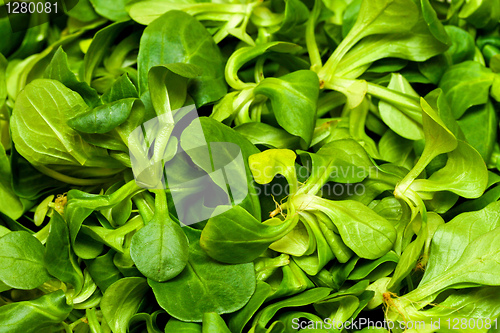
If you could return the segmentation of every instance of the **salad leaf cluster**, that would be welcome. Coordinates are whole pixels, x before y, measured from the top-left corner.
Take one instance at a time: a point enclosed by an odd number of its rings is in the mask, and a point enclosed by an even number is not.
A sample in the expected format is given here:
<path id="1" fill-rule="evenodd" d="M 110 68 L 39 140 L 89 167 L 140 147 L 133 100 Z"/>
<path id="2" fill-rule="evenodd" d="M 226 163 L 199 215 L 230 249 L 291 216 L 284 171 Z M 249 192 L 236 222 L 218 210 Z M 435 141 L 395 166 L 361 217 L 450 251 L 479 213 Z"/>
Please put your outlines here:
<path id="1" fill-rule="evenodd" d="M 496 0 L 206 0 L 80 0 L 61 15 L 41 13 L 0 16 L 0 314 L 0 332 L 150 333 L 335 332 L 451 332 L 446 321 L 461 321 L 453 332 L 497 332 L 500 313 L 500 143 L 498 139 L 500 98 L 500 2 Z M 202 138 L 213 151 L 217 142 L 238 147 L 245 168 L 237 171 L 238 183 L 247 189 L 245 198 L 229 207 L 217 205 L 230 186 L 212 173 L 215 161 L 194 143 Z M 362 317 L 397 325 L 390 327 L 346 327 Z M 139 173 L 134 169 L 140 155 L 152 165 Z M 226 163 L 236 155 L 229 149 L 222 149 Z M 175 205 L 176 198 L 189 198 L 190 206 Z M 26 29 L 10 29 L 14 18 Z M 202 187 L 211 195 L 199 195 Z M 185 223 L 185 217 L 201 222 Z"/>

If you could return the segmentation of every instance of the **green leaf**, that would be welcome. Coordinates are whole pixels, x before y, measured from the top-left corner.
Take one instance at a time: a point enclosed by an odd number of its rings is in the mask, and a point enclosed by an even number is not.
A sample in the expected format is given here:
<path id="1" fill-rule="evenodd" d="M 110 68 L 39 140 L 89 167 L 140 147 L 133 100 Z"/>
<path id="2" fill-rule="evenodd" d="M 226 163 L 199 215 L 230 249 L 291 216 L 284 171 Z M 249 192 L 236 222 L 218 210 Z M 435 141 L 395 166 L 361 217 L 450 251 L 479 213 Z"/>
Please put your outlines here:
<path id="1" fill-rule="evenodd" d="M 231 333 L 231 332 L 226 325 L 224 321 L 220 316 L 219 314 L 212 312 L 206 312 L 203 316 L 203 320 L 202 333 Z"/>
<path id="2" fill-rule="evenodd" d="M 187 322 L 181 321 L 174 318 L 170 318 L 165 327 L 165 333 L 202 333 L 202 325 L 197 323 Z"/>
<path id="3" fill-rule="evenodd" d="M 472 236 L 477 238 L 463 239 L 455 253 L 451 248 L 444 249 L 444 254 L 451 255 L 452 260 L 447 262 L 448 266 L 446 270 L 441 270 L 431 281 L 424 279 L 416 289 L 406 295 L 395 303 L 394 305 L 404 309 L 410 303 L 426 299 L 431 300 L 444 290 L 455 287 L 464 288 L 468 288 L 482 285 L 491 286 L 496 286 L 500 285 L 500 281 L 495 273 L 499 268 L 499 264 L 497 259 L 500 252 L 499 244 L 500 238 L 500 228 L 496 227 L 487 229 L 481 234 Z"/>
<path id="4" fill-rule="evenodd" d="M 195 238 L 190 240 L 189 251 L 189 260 L 185 269 L 176 277 L 168 281 L 160 283 L 150 279 L 148 282 L 152 288 L 158 302 L 170 315 L 179 320 L 195 322 L 202 322 L 204 312 L 214 312 L 218 314 L 231 313 L 240 309 L 248 302 L 255 289 L 255 274 L 252 263 L 231 265 L 218 263 L 212 259 L 200 248 L 199 241 Z"/>
<path id="5" fill-rule="evenodd" d="M 254 90 L 254 94 L 263 94 L 271 100 L 272 110 L 279 124 L 289 133 L 301 137 L 304 141 L 303 145 L 305 149 L 310 145 L 314 128 L 317 101 L 319 92 L 319 82 L 316 73 L 306 70 L 301 70 L 283 76 L 279 78 L 267 78 L 260 82 Z"/>
<path id="6" fill-rule="evenodd" d="M 96 284 L 102 292 L 105 292 L 107 288 L 115 282 L 124 277 L 113 262 L 113 257 L 116 252 L 110 249 L 107 253 L 92 260 L 86 260 L 85 264 L 89 273 Z"/>
<path id="7" fill-rule="evenodd" d="M 437 156 L 454 150 L 458 146 L 458 141 L 452 132 L 448 129 L 434 109 L 429 104 L 426 100 L 421 97 L 420 101 L 423 112 L 422 113 L 422 117 L 425 139 L 425 146 L 421 156 L 414 167 L 396 187 L 395 192 L 394 191 L 396 197 L 401 197 L 411 184 L 422 172 L 429 163 Z"/>
<path id="8" fill-rule="evenodd" d="M 67 185 L 63 182 L 57 181 L 50 177 L 43 174 L 36 169 L 24 158 L 18 153 L 16 149 L 11 150 L 10 162 L 12 174 L 12 187 L 17 196 L 31 200 L 35 200 L 43 196 L 48 195 L 51 193 L 59 193 L 63 192 Z"/>
<path id="9" fill-rule="evenodd" d="M 61 47 L 59 47 L 52 58 L 51 62 L 44 72 L 44 78 L 56 80 L 60 82 L 70 89 L 80 94 L 81 96 L 90 107 L 94 107 L 101 104 L 96 91 L 89 86 L 87 82 L 80 82 L 74 73 L 69 68 L 67 55 Z"/>
<path id="10" fill-rule="evenodd" d="M 81 77 L 86 83 L 90 85 L 94 76 L 97 67 L 101 62 L 111 46 L 117 37 L 126 27 L 130 25 L 129 20 L 124 22 L 116 22 L 98 31 L 95 35 L 84 57 L 84 61 L 82 69 L 83 73 Z"/>
<path id="11" fill-rule="evenodd" d="M 4 40 L 2 44 L 0 44 L 0 53 L 5 57 L 14 52 L 21 42 L 24 36 L 25 31 L 13 31 L 12 28 L 13 25 L 23 26 L 23 22 L 19 22 L 22 18 L 21 16 L 17 16 L 16 18 L 12 20 L 13 17 L 9 17 L 6 15 L 0 18 L 0 31 L 4 37 Z"/>
<path id="12" fill-rule="evenodd" d="M 156 333 L 162 333 L 164 331 L 159 329 L 157 320 L 159 321 L 158 317 L 162 318 L 161 317 L 166 313 L 162 310 L 157 310 L 151 314 L 145 313 L 138 313 L 133 316 L 129 322 L 129 332 L 134 332 L 137 330 L 144 329 L 144 325 L 147 332 Z M 139 324 L 144 321 L 144 324 Z"/>
<path id="13" fill-rule="evenodd" d="M 189 79 L 202 78 L 202 69 L 196 65 L 184 63 L 174 63 L 161 66 L 155 66 L 150 69 L 148 78 L 151 100 L 157 115 L 174 114 L 178 109 L 184 106 L 187 99 L 187 90 Z"/>
<path id="14" fill-rule="evenodd" d="M 462 290 L 454 292 L 446 298 L 446 300 L 426 310 L 416 311 L 411 311 L 408 320 L 416 318 L 427 326 L 431 327 L 432 323 L 447 321 L 454 322 L 463 318 L 469 322 L 477 321 L 473 332 L 489 332 L 493 331 L 485 327 L 481 328 L 476 326 L 481 326 L 481 320 L 488 321 L 489 319 L 492 323 L 491 329 L 494 329 L 495 321 L 500 314 L 500 308 L 499 287 L 483 287 L 481 288 L 474 288 L 470 290 Z"/>
<path id="15" fill-rule="evenodd" d="M 286 235 L 297 223 L 297 219 L 293 218 L 283 221 L 276 218 L 273 224 L 268 219 L 267 223 L 262 223 L 245 210 L 239 206 L 235 206 L 221 214 L 216 215 L 208 220 L 208 222 L 202 232 L 200 242 L 201 248 L 212 258 L 225 263 L 244 263 L 252 261 L 260 255 L 268 248 L 270 244 Z"/>
<path id="16" fill-rule="evenodd" d="M 241 333 L 246 325 L 271 293 L 271 289 L 270 285 L 259 280 L 258 279 L 255 291 L 248 303 L 244 307 L 229 318 L 228 325 L 232 332 Z"/>
<path id="17" fill-rule="evenodd" d="M 301 202 L 307 211 L 319 210 L 328 216 L 338 229 L 344 243 L 358 255 L 362 258 L 371 259 L 376 259 L 387 253 L 392 247 L 396 239 L 396 232 L 391 223 L 364 205 L 356 201 L 349 200 L 339 201 L 333 201 L 313 196 L 302 196 L 294 199 L 294 203 L 300 207 Z"/>
<path id="18" fill-rule="evenodd" d="M 128 329 L 128 323 L 130 319 L 138 310 L 140 305 L 143 301 L 144 296 L 149 289 L 146 279 L 138 277 L 127 277 L 119 280 L 111 285 L 104 294 L 100 304 L 103 315 L 106 321 L 114 333 L 127 333 Z"/>
<path id="19" fill-rule="evenodd" d="M 239 204 L 259 220 L 260 218 L 260 204 L 256 189 L 248 165 L 248 160 L 250 155 L 260 152 L 251 142 L 231 128 L 211 118 L 200 117 L 200 123 L 203 130 L 201 132 L 194 122 L 183 131 L 181 138 L 181 146 L 188 154 L 196 165 L 208 173 L 212 173 L 212 165 L 209 165 L 207 158 L 208 154 L 207 149 L 192 149 L 194 143 L 206 142 L 210 144 L 215 142 L 232 143 L 238 146 L 241 151 L 245 168 L 246 181 L 248 192 L 247 197 Z M 224 150 L 216 153 L 218 160 L 213 162 L 217 165 L 223 166 L 223 161 L 232 162 L 235 156 L 230 152 Z M 222 189 L 226 189 L 226 183 Z M 236 170 L 239 173 L 243 170 Z"/>
<path id="20" fill-rule="evenodd" d="M 47 12 L 42 11 L 37 15 L 21 16 L 20 20 L 25 20 L 29 21 L 26 32 L 21 43 L 15 51 L 9 57 L 10 59 L 17 58 L 26 58 L 43 50 L 43 46 L 46 41 L 49 34 L 49 26 L 48 22 L 49 18 Z M 17 30 L 23 25 L 17 25 L 16 19 L 13 19 L 11 15 L 8 17 L 12 27 L 12 32 Z"/>
<path id="21" fill-rule="evenodd" d="M 500 210 L 500 202 L 497 201 L 478 211 L 466 212 L 459 215 L 449 222 L 441 226 L 435 233 L 432 242 L 429 260 L 427 268 L 421 283 L 422 284 L 433 281 L 441 274 L 448 270 L 457 262 L 467 246 L 478 237 L 495 229 L 500 226 L 500 216 L 497 214 Z"/>
<path id="22" fill-rule="evenodd" d="M 301 47 L 295 44 L 284 42 L 270 42 L 248 47 L 243 47 L 234 52 L 228 60 L 225 69 L 225 76 L 226 80 L 231 87 L 238 90 L 242 90 L 248 86 L 254 84 L 244 83 L 238 76 L 239 70 L 248 62 L 258 57 L 266 54 L 270 52 L 285 53 L 294 53 L 302 49 Z"/>
<path id="23" fill-rule="evenodd" d="M 467 61 L 454 65 L 447 70 L 440 81 L 439 86 L 445 94 L 450 104 L 453 114 L 456 119 L 460 118 L 466 111 L 469 107 L 476 105 L 485 104 L 488 100 L 489 90 L 493 82 L 494 76 L 491 70 L 474 61 Z"/>
<path id="24" fill-rule="evenodd" d="M 296 155 L 293 151 L 286 149 L 270 149 L 258 154 L 251 155 L 249 158 L 249 165 L 253 176 L 256 182 L 260 184 L 269 184 L 275 177 L 278 174 L 284 175 L 291 187 L 292 187 L 291 192 L 295 192 L 297 188 L 297 180 L 295 172 L 295 163 Z"/>
<path id="25" fill-rule="evenodd" d="M 352 139 L 342 139 L 328 142 L 315 154 L 307 152 L 299 152 L 301 157 L 310 156 L 312 164 L 311 174 L 304 185 L 299 189 L 298 193 L 305 193 L 316 194 L 321 188 L 325 184 L 329 181 L 341 183 L 354 183 L 359 182 L 367 177 L 375 166 L 364 148 L 356 141 Z"/>
<path id="26" fill-rule="evenodd" d="M 137 22 L 144 25 L 148 25 L 152 23 L 155 19 L 169 11 L 176 10 L 183 10 L 187 11 L 198 4 L 195 0 L 191 0 L 175 1 L 171 0 L 167 1 L 161 0 L 145 0 L 131 3 L 127 7 L 130 17 Z"/>
<path id="27" fill-rule="evenodd" d="M 348 280 L 355 280 L 368 279 L 372 281 L 376 280 L 390 274 L 394 269 L 400 258 L 395 252 L 391 251 L 386 254 L 378 259 L 373 261 L 358 261 L 355 268 L 353 270 L 348 276 Z"/>
<path id="28" fill-rule="evenodd" d="M 22 216 L 25 210 L 25 202 L 18 197 L 15 192 L 12 185 L 13 177 L 9 160 L 4 147 L 0 143 L 0 212 L 4 214 L 13 219 L 17 219 Z"/>
<path id="29" fill-rule="evenodd" d="M 113 84 L 108 91 L 103 94 L 101 98 L 104 103 L 111 103 L 122 99 L 133 98 L 139 98 L 137 90 L 135 86 L 131 81 L 127 74 L 124 74 L 118 78 Z"/>
<path id="30" fill-rule="evenodd" d="M 421 74 L 433 84 L 438 84 L 447 69 L 452 65 L 451 58 L 444 54 L 440 54 L 418 64 L 418 69 Z"/>
<path id="31" fill-rule="evenodd" d="M 81 233 L 78 237 L 84 237 L 85 241 L 91 244 L 97 242 L 98 249 L 102 250 L 102 245 L 107 245 L 119 253 L 122 253 L 128 249 L 124 247 L 124 241 L 126 236 L 131 233 L 142 227 L 143 223 L 140 217 L 136 216 L 128 221 L 126 224 L 115 229 L 112 228 L 108 221 L 101 217 L 99 217 L 99 214 L 94 214 L 87 219 L 86 224 L 81 226 Z M 96 222 L 96 218 L 104 227 L 94 225 Z M 77 249 L 80 242 L 75 243 Z M 96 256 L 91 257 L 95 258 Z"/>
<path id="32" fill-rule="evenodd" d="M 361 7 L 362 1 L 363 0 L 355 0 L 357 1 L 353 1 L 347 5 L 344 11 L 342 19 L 342 37 L 345 38 L 356 22 Z"/>
<path id="33" fill-rule="evenodd" d="M 439 21 L 435 19 L 432 9 L 422 12 L 416 2 L 408 0 L 376 0 L 374 1 L 363 1 L 355 24 L 330 57 L 318 74 L 321 81 L 330 82 L 334 80 L 336 76 L 355 78 L 363 73 L 372 62 L 387 57 L 394 57 L 418 61 L 423 61 L 446 50 L 447 46 L 433 35 L 443 28 Z"/>
<path id="34" fill-rule="evenodd" d="M 93 259 L 100 255 L 102 251 L 102 244 L 97 242 L 89 237 L 83 237 L 80 233 L 83 222 L 91 215 L 94 210 L 99 210 L 111 208 L 125 200 L 144 190 L 137 185 L 133 179 L 110 195 L 96 195 L 74 189 L 68 192 L 68 203 L 65 209 L 65 218 L 68 222 L 72 246 L 76 254 L 83 259 Z"/>
<path id="35" fill-rule="evenodd" d="M 421 0 L 421 7 L 423 16 L 428 26 L 430 31 L 435 38 L 439 41 L 444 44 L 449 44 L 450 40 L 445 29 L 441 23 L 438 17 L 436 12 L 428 0 Z"/>
<path id="36" fill-rule="evenodd" d="M 211 35 L 207 31 L 202 24 L 191 16 L 181 11 L 172 10 L 164 14 L 149 24 L 142 35 L 139 50 L 138 61 L 139 90 L 141 95 L 147 91 L 148 73 L 153 66 L 177 63 L 186 63 L 199 66 L 203 72 L 201 77 L 190 80 L 188 92 L 195 101 L 197 107 L 217 100 L 224 96 L 227 91 L 223 76 L 223 64 L 221 54 Z M 162 51 L 169 48 L 169 52 Z"/>
<path id="37" fill-rule="evenodd" d="M 180 226 L 166 217 L 162 218 L 155 215 L 154 220 L 149 223 L 138 231 L 133 237 L 131 243 L 130 254 L 139 271 L 148 278 L 158 282 L 170 280 L 182 272 L 188 261 L 188 242 Z"/>
<path id="38" fill-rule="evenodd" d="M 427 215 L 428 223 L 422 223 L 416 239 L 407 246 L 402 253 L 398 264 L 392 278 L 387 286 L 387 290 L 391 290 L 396 289 L 404 278 L 410 274 L 411 270 L 415 268 L 426 243 L 428 239 L 433 237 L 429 230 L 428 225 L 431 224 L 444 224 L 444 222 L 438 214 L 430 212 Z"/>
<path id="39" fill-rule="evenodd" d="M 249 123 L 245 123 L 235 127 L 234 129 L 245 137 L 255 145 L 260 144 L 264 145 L 270 148 L 282 149 L 286 148 L 290 149 L 297 148 L 299 145 L 300 138 L 292 135 L 283 130 L 264 123 L 256 122 L 251 122 Z"/>
<path id="40" fill-rule="evenodd" d="M 376 0 L 374 1 L 363 1 L 360 8 L 357 20 L 349 33 L 357 36 L 358 40 L 371 34 L 379 34 L 409 31 L 416 22 L 416 15 L 413 14 L 418 10 L 413 2 L 405 0 Z M 357 34 L 361 35 L 358 38 Z M 349 35 L 345 37 L 348 39 Z"/>
<path id="41" fill-rule="evenodd" d="M 99 106 L 94 108 L 90 111 L 79 115 L 68 120 L 68 125 L 75 130 L 84 133 L 88 133 L 90 134 L 97 133 L 101 134 L 106 133 L 125 122 L 129 116 L 136 98 L 126 98 Z"/>
<path id="42" fill-rule="evenodd" d="M 459 140 L 457 148 L 448 154 L 448 159 L 446 165 L 441 169 L 435 172 L 428 179 L 416 179 L 409 187 L 415 191 L 424 192 L 430 192 L 447 190 L 466 198 L 476 198 L 482 195 L 486 188 L 488 180 L 488 172 L 485 164 L 478 152 L 467 143 Z"/>
<path id="43" fill-rule="evenodd" d="M 475 53 L 475 43 L 472 35 L 463 29 L 452 25 L 446 25 L 445 28 L 446 32 L 451 39 L 451 43 L 450 47 L 447 52 L 451 57 L 453 64 L 457 64 L 469 60 L 473 60 Z"/>
<path id="44" fill-rule="evenodd" d="M 394 164 L 406 167 L 407 169 L 411 169 L 414 165 L 412 156 L 413 148 L 409 140 L 405 139 L 401 137 L 391 130 L 388 130 L 381 138 L 378 144 L 378 148 L 383 159 Z"/>
<path id="45" fill-rule="evenodd" d="M 60 323 L 67 318 L 72 308 L 67 302 L 65 294 L 61 289 L 45 295 L 33 300 L 16 302 L 0 306 L 0 331 L 7 333 L 16 333 L 21 331 L 26 332 L 38 332 L 51 331 L 58 326 L 60 327 Z"/>
<path id="46" fill-rule="evenodd" d="M 300 1 L 296 0 L 287 0 L 285 6 L 284 17 L 277 34 L 292 37 L 296 37 L 295 34 L 299 31 L 299 27 L 307 21 L 309 14 L 308 10 L 305 4 Z"/>
<path id="47" fill-rule="evenodd" d="M 270 249 L 277 252 L 289 254 L 295 256 L 311 255 L 316 248 L 316 240 L 309 224 L 299 219 L 298 223 L 294 223 L 295 227 L 281 238 L 271 244 Z M 280 219 L 273 218 L 267 221 L 267 223 L 282 224 Z M 289 214 L 287 215 L 293 216 L 291 207 Z"/>
<path id="48" fill-rule="evenodd" d="M 75 5 L 68 8 L 67 7 L 65 11 L 67 15 L 74 18 L 80 20 L 78 21 L 88 22 L 96 19 L 99 17 L 95 11 L 94 10 L 89 0 L 83 0 L 85 1 L 80 1 L 75 4 Z"/>
<path id="49" fill-rule="evenodd" d="M 421 122 L 421 114 L 417 114 L 410 110 L 406 110 L 401 107 L 395 106 L 382 100 L 379 103 L 379 109 L 382 120 L 396 133 L 404 138 L 412 140 L 424 139 L 424 134 Z M 419 96 L 413 89 L 408 81 L 401 75 L 392 73 L 390 82 L 387 88 L 418 98 Z"/>
<path id="50" fill-rule="evenodd" d="M 127 11 L 125 10 L 125 6 L 128 2 L 128 0 L 113 1 L 107 0 L 90 0 L 96 12 L 100 15 L 104 17 L 113 21 L 119 21 L 124 20 L 129 18 Z"/>
<path id="51" fill-rule="evenodd" d="M 435 37 L 437 31 L 443 29 L 439 21 L 432 18 L 428 12 L 423 13 L 416 2 L 409 0 L 378 0 L 376 1 L 363 1 L 357 21 L 349 33 L 335 50 L 318 74 L 320 81 L 325 82 L 325 86 L 340 86 L 332 84 L 340 77 L 353 79 L 359 76 L 368 69 L 369 65 L 379 59 L 394 57 L 416 61 L 424 61 L 445 51 L 449 46 Z"/>
<path id="52" fill-rule="evenodd" d="M 7 234 L 0 239 L 0 248 L 2 248 L 2 252 L 0 255 L 0 281 L 13 288 L 22 289 L 34 289 L 50 279 L 50 277 L 44 264 L 45 249 L 38 239 L 29 233 L 24 231 L 15 231 Z"/>
<path id="53" fill-rule="evenodd" d="M 326 288 L 313 288 L 296 295 L 269 305 L 258 313 L 255 317 L 253 321 L 253 326 L 257 326 L 261 330 L 266 328 L 268 324 L 274 316 L 278 311 L 285 308 L 296 307 L 301 307 L 312 304 L 318 302 L 327 297 L 330 293 L 332 289 Z"/>
<path id="54" fill-rule="evenodd" d="M 497 139 L 497 129 L 498 119 L 494 108 L 492 102 L 488 102 L 484 105 L 472 107 L 457 121 L 467 140 L 467 142 L 479 152 L 484 161 L 488 161 L 493 151 L 494 145 Z"/>
<path id="55" fill-rule="evenodd" d="M 465 20 L 477 28 L 486 28 L 493 23 L 498 21 L 500 17 L 500 8 L 499 3 L 482 0 L 471 1 L 465 2 L 458 13 L 458 17 Z"/>
<path id="56" fill-rule="evenodd" d="M 118 167 L 117 162 L 110 158 L 105 150 L 88 144 L 74 131 L 65 123 L 71 118 L 86 113 L 88 107 L 80 96 L 59 82 L 54 80 L 41 79 L 32 81 L 18 96 L 11 119 L 11 127 L 13 140 L 20 154 L 33 164 L 53 164 L 96 167 Z M 45 144 L 51 142 L 50 147 Z"/>
<path id="57" fill-rule="evenodd" d="M 312 241 L 309 241 L 309 245 L 314 245 L 312 254 L 309 249 L 303 256 L 294 256 L 294 260 L 300 268 L 310 275 L 315 275 L 330 261 L 334 258 L 336 253 L 334 247 L 330 245 L 329 240 L 330 240 L 327 228 L 322 228 L 322 223 L 316 218 L 305 212 L 301 212 L 302 222 L 308 227 L 309 238 L 313 237 Z M 285 238 L 282 240 L 286 240 L 286 236 Z"/>
<path id="58" fill-rule="evenodd" d="M 0 53 L 0 104 L 0 109 L 2 108 L 5 103 L 6 99 L 8 95 L 7 90 L 7 75 L 6 71 L 8 64 L 8 62 L 4 55 Z"/>
<path id="59" fill-rule="evenodd" d="M 77 259 L 71 248 L 68 227 L 64 219 L 60 216 L 58 212 L 54 212 L 49 223 L 50 223 L 50 229 L 46 244 L 46 253 L 44 259 L 48 272 L 53 276 L 64 282 L 71 284 L 75 290 L 75 294 L 79 293 L 83 285 L 83 274 L 81 270 Z"/>

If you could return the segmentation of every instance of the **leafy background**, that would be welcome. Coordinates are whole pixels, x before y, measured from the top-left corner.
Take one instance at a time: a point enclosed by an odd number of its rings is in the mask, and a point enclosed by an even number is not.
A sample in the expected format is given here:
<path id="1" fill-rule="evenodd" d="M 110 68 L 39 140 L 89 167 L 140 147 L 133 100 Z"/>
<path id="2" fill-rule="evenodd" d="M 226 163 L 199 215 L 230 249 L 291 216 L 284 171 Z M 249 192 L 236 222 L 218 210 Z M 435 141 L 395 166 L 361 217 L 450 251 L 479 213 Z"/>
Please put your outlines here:
<path id="1" fill-rule="evenodd" d="M 500 2 L 487 0 L 266 0 L 262 1 L 84 0 L 68 4 L 62 12 L 0 17 L 0 332 L 108 332 L 298 332 L 297 324 L 328 320 L 343 324 L 360 318 L 398 322 L 424 321 L 428 328 L 409 332 L 450 332 L 430 327 L 430 321 L 468 319 L 453 332 L 495 332 L 500 310 L 499 252 L 500 147 L 497 135 L 500 94 Z M 194 199 L 199 208 L 186 211 L 195 217 L 225 195 L 228 187 L 215 177 L 190 186 L 161 189 L 165 161 L 179 184 L 212 171 L 204 152 L 189 150 L 195 137 L 211 142 L 229 142 L 240 146 L 245 168 L 238 173 L 249 194 L 240 204 L 193 225 L 182 225 L 171 194 Z M 147 190 L 134 181 L 131 152 L 144 156 L 152 164 L 143 183 L 156 185 Z M 310 332 L 388 332 L 385 328 L 308 327 Z M 199 124 L 189 122 L 185 109 L 193 104 L 199 113 Z M 143 136 L 131 136 L 134 130 L 155 117 L 159 126 L 143 127 Z M 198 196 L 201 184 L 211 189 L 211 196 Z M 161 127 L 174 122 L 180 125 L 173 128 Z"/>

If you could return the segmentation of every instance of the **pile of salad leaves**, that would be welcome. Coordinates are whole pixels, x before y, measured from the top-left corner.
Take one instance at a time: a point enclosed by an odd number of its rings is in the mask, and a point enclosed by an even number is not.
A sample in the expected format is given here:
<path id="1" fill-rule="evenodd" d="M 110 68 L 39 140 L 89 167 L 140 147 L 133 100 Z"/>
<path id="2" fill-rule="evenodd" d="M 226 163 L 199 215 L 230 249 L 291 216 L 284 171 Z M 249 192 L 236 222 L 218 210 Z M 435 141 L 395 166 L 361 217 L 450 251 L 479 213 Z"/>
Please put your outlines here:
<path id="1" fill-rule="evenodd" d="M 442 328 L 406 328 L 407 332 L 450 332 L 445 320 L 467 320 L 452 332 L 496 332 L 500 306 L 500 146 L 498 141 L 500 89 L 500 0 L 209 0 L 80 0 L 62 15 L 42 13 L 23 16 L 12 30 L 14 14 L 0 17 L 0 332 L 156 333 L 201 332 L 296 332 L 307 326 L 310 332 L 387 332 L 386 328 L 309 327 L 306 323 L 332 321 L 340 325 L 365 318 L 397 323 L 441 321 Z M 141 148 L 129 135 L 152 118 L 177 118 L 179 108 L 195 105 L 206 142 L 231 142 L 240 148 L 246 167 L 239 180 L 249 191 L 243 202 L 188 227 L 181 222 L 169 187 L 147 189 L 135 181 L 130 152 Z M 152 154 L 189 147 L 191 138 L 201 135 L 195 126 L 187 126 L 179 137 L 160 127 L 150 131 Z M 206 171 L 206 160 L 192 151 L 172 167 L 180 181 L 187 178 L 184 162 Z M 192 208 L 211 205 L 207 198 L 200 198 Z M 187 197 L 196 193 L 192 188 L 180 188 Z M 214 193 L 223 185 L 212 178 Z M 397 324 L 393 332 L 406 331 Z"/>

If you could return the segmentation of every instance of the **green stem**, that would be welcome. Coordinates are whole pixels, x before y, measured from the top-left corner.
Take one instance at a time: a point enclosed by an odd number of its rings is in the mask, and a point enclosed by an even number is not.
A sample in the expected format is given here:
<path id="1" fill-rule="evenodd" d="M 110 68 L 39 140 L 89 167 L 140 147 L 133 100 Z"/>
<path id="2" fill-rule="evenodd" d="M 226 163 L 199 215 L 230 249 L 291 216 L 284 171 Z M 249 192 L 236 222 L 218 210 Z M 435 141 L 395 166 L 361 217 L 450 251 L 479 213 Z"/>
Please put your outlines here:
<path id="1" fill-rule="evenodd" d="M 147 195 L 151 199 L 152 199 L 151 195 L 147 192 L 142 192 L 132 197 L 132 199 L 134 203 L 137 207 L 139 211 L 139 213 L 145 223 L 149 222 L 153 217 L 154 213 L 153 205 L 148 200 Z"/>
<path id="2" fill-rule="evenodd" d="M 379 168 L 374 166 L 374 168 L 376 171 L 374 175 L 370 172 L 369 173 L 368 177 L 373 180 L 377 180 L 377 181 L 385 183 L 395 187 L 401 179 L 401 178 L 396 175 L 380 170 Z"/>
<path id="3" fill-rule="evenodd" d="M 76 178 L 62 174 L 52 169 L 46 167 L 42 165 L 33 165 L 37 170 L 46 175 L 50 177 L 60 181 L 71 185 L 84 186 L 88 186 L 97 185 L 105 183 L 118 181 L 122 176 L 118 176 L 106 178 L 88 179 Z"/>
<path id="4" fill-rule="evenodd" d="M 76 204 L 82 208 L 88 208 L 94 210 L 101 210 L 111 208 L 120 202 L 129 198 L 130 198 L 139 193 L 145 191 L 145 189 L 140 187 L 136 184 L 135 180 L 131 180 L 110 195 L 90 195 L 90 198 L 81 199 L 73 197 L 72 196 L 73 191 L 78 192 L 81 192 L 77 190 L 73 190 L 68 192 L 68 205 L 72 204 Z"/>
<path id="5" fill-rule="evenodd" d="M 50 220 L 44 227 L 33 235 L 36 238 L 43 244 L 45 244 L 47 240 L 49 234 L 51 222 L 50 224 Z"/>
<path id="6" fill-rule="evenodd" d="M 155 194 L 155 210 L 154 214 L 155 220 L 159 218 L 167 217 L 169 216 L 167 198 L 165 190 L 159 189 L 161 190 L 152 190 Z"/>
<path id="7" fill-rule="evenodd" d="M 114 231 L 113 234 L 118 237 L 127 235 L 128 234 L 133 231 L 138 229 L 143 226 L 144 222 L 140 216 L 136 216 L 132 218 L 129 221 Z"/>
<path id="8" fill-rule="evenodd" d="M 290 263 L 290 259 L 288 254 L 281 254 L 280 256 L 273 258 L 264 258 L 256 260 L 255 270 L 256 272 L 256 276 L 257 280 L 265 281 L 271 275 L 280 267 L 288 265 Z"/>
<path id="9" fill-rule="evenodd" d="M 263 107 L 263 103 L 262 103 L 255 105 L 250 111 L 250 118 L 255 122 L 260 122 L 261 120 L 262 111 Z"/>
<path id="10" fill-rule="evenodd" d="M 290 172 L 286 174 L 285 177 L 289 185 L 289 189 L 290 193 L 289 194 L 290 196 L 295 194 L 298 190 L 298 181 L 296 175 L 295 170 L 293 170 Z"/>
<path id="11" fill-rule="evenodd" d="M 74 328 L 78 325 L 86 321 L 86 316 L 85 316 L 81 318 L 80 318 L 68 325 L 68 329 L 71 331 L 73 331 Z"/>
<path id="12" fill-rule="evenodd" d="M 164 115 L 159 115 L 158 119 L 160 128 L 154 141 L 154 160 L 156 164 L 161 162 L 161 166 L 162 170 L 164 167 L 163 158 L 164 160 L 167 145 L 171 136 L 174 126 L 174 122 L 171 113 L 168 117 L 164 117 Z"/>
<path id="13" fill-rule="evenodd" d="M 313 8 L 311 13 L 307 22 L 306 31 L 306 44 L 308 53 L 310 58 L 311 66 L 311 70 L 317 72 L 322 66 L 322 62 L 320 53 L 316 42 L 316 38 L 315 31 L 316 21 L 319 15 L 321 2 L 320 0 L 315 0 Z"/>
<path id="14" fill-rule="evenodd" d="M 213 13 L 213 16 L 216 17 L 220 14 L 224 13 L 231 14 L 245 14 L 247 11 L 248 5 L 238 4 L 230 4 L 208 3 L 201 3 L 192 6 L 184 11 L 193 16 L 200 14 L 209 12 Z"/>
<path id="15" fill-rule="evenodd" d="M 435 156 L 434 154 L 430 154 L 426 153 L 426 148 L 428 147 L 427 144 L 420 158 L 415 165 L 410 171 L 396 187 L 395 194 L 397 198 L 399 194 L 400 195 L 404 195 L 407 190 L 413 181 L 423 172 L 425 168 L 431 161 Z"/>
<path id="16" fill-rule="evenodd" d="M 355 32 L 353 27 L 349 33 L 336 48 L 323 67 L 318 73 L 320 80 L 326 82 L 331 80 L 335 75 L 336 70 L 338 65 L 344 56 L 363 36 L 359 33 L 363 32 L 359 30 Z"/>
<path id="17" fill-rule="evenodd" d="M 254 69 L 254 78 L 256 83 L 257 83 L 261 82 L 264 78 L 264 64 L 266 59 L 265 54 L 257 59 Z"/>
<path id="18" fill-rule="evenodd" d="M 311 175 L 304 185 L 297 190 L 297 195 L 316 195 L 320 191 L 323 186 L 329 179 L 333 169 L 335 168 L 334 161 L 330 161 L 325 167 L 321 167 L 316 170 L 323 170 L 320 174 L 316 171 L 315 175 L 314 168 Z"/>
<path id="19" fill-rule="evenodd" d="M 253 101 L 249 100 L 242 106 L 241 107 L 237 114 L 235 118 L 235 125 L 240 125 L 246 123 L 253 122 L 253 121 L 249 114 L 249 109 L 252 102 Z"/>
<path id="20" fill-rule="evenodd" d="M 419 98 L 413 97 L 390 89 L 373 83 L 367 82 L 368 86 L 367 93 L 402 109 L 403 112 L 408 111 L 409 112 L 405 112 L 406 115 L 419 123 L 422 123 L 422 109 L 420 105 Z"/>

